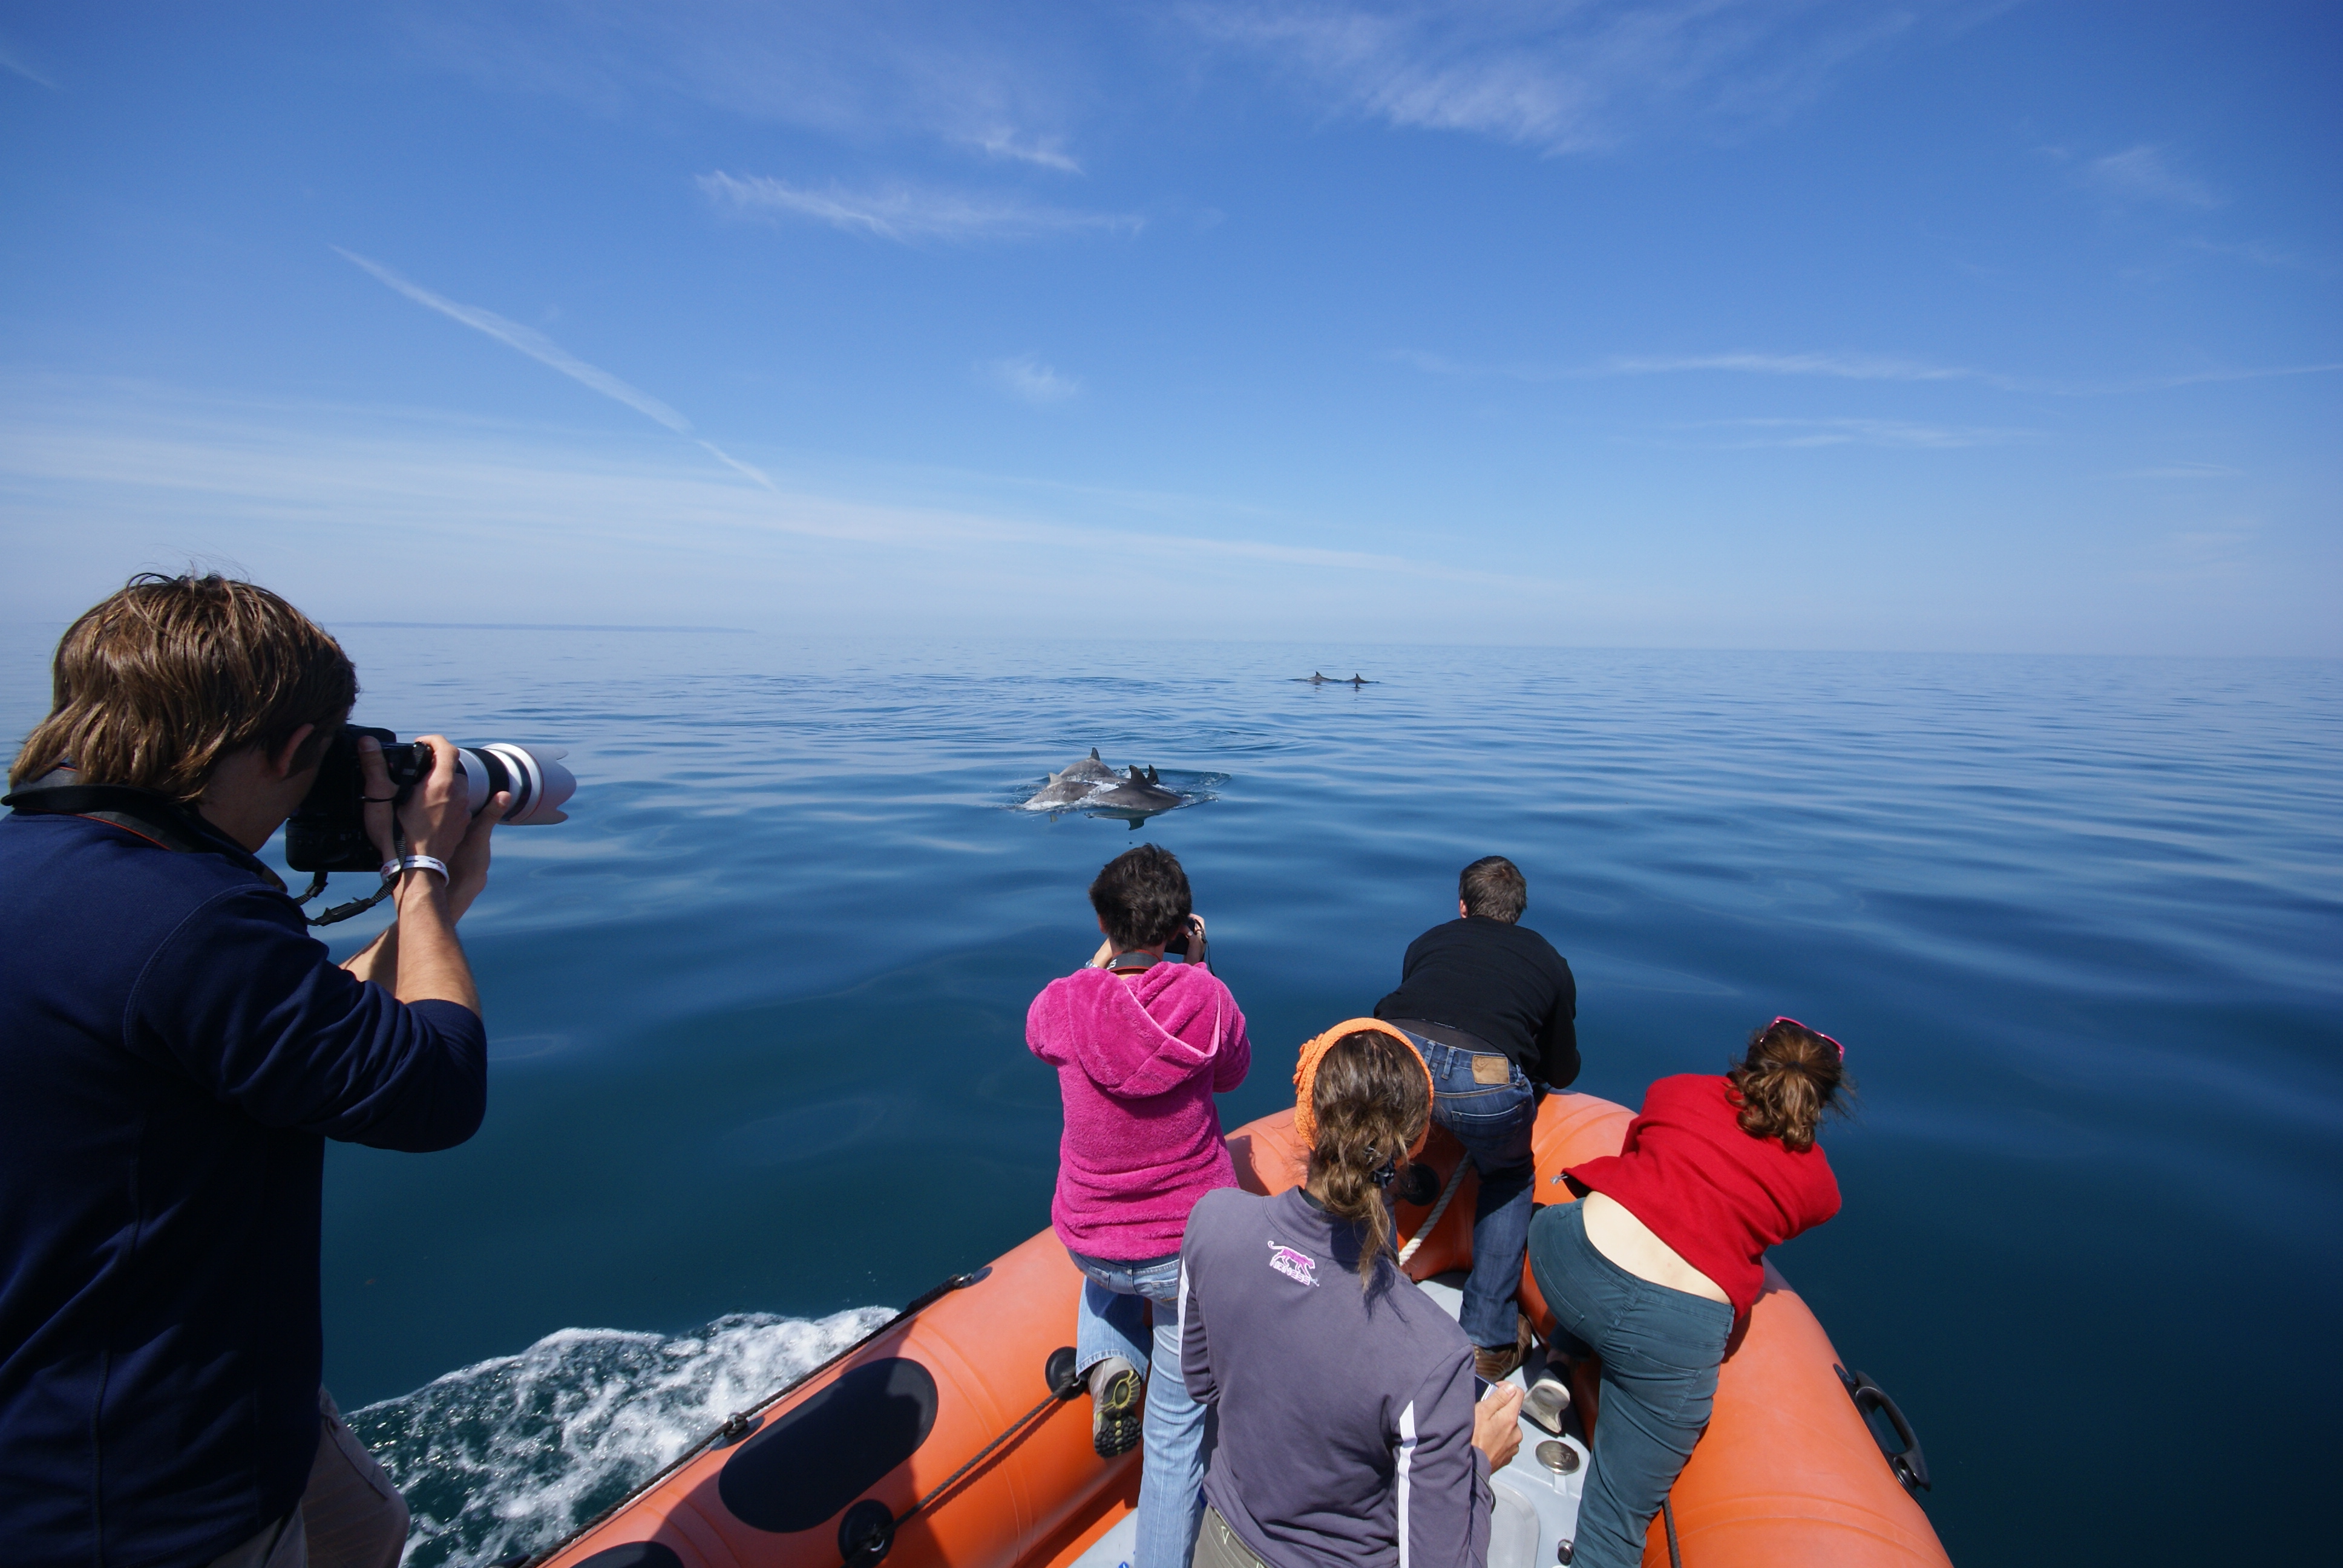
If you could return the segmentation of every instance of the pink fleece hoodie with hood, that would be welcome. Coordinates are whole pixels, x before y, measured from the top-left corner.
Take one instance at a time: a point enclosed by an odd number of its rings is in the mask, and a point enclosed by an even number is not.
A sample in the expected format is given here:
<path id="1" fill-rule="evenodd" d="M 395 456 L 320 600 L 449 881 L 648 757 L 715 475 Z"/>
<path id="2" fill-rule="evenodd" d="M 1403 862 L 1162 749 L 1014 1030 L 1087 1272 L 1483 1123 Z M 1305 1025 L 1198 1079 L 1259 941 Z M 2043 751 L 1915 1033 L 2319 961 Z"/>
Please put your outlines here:
<path id="1" fill-rule="evenodd" d="M 1056 1234 L 1074 1252 L 1121 1262 L 1178 1253 L 1190 1211 L 1203 1192 L 1237 1184 L 1212 1096 L 1237 1089 L 1250 1068 L 1250 1040 L 1229 989 L 1203 967 L 1164 961 L 1128 978 L 1089 967 L 1051 983 L 1033 1001 L 1028 1016 L 1028 1048 L 1058 1070 L 1064 1111 L 1060 1173 L 1051 1211 Z"/>

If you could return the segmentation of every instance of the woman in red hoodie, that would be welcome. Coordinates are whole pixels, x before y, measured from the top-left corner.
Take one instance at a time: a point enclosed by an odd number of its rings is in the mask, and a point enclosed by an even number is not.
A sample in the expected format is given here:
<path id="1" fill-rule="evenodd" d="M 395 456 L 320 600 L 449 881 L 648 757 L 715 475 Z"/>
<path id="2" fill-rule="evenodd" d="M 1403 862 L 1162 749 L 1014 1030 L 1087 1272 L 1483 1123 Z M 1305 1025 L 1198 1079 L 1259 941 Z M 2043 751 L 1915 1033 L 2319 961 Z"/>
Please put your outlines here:
<path id="1" fill-rule="evenodd" d="M 1237 1089 L 1250 1067 L 1250 1040 L 1232 994 L 1207 967 L 1203 922 L 1192 914 L 1190 886 L 1175 857 L 1147 844 L 1110 861 L 1089 890 L 1105 940 L 1088 966 L 1045 987 L 1028 1012 L 1028 1048 L 1058 1070 L 1064 1111 L 1060 1171 L 1052 1209 L 1053 1228 L 1085 1277 L 1077 1318 L 1077 1368 L 1091 1382 L 1096 1452 L 1111 1458 L 1141 1442 L 1141 1368 L 1149 1368 L 1143 1426 L 1145 1449 L 1133 1568 L 1186 1568 L 1200 1519 L 1204 1411 L 1188 1392 L 1182 1374 L 1176 1312 L 1181 1239 L 1192 1208 L 1207 1191 L 1237 1185 L 1212 1096 Z M 1166 945 L 1183 933 L 1189 940 L 1186 963 L 1165 962 Z M 1151 1350 L 1142 1327 L 1150 1302 L 1156 1304 Z"/>
<path id="2" fill-rule="evenodd" d="M 1843 1046 L 1792 1019 L 1777 1018 L 1754 1034 L 1743 1061 L 1723 1076 L 1679 1075 L 1654 1081 L 1618 1153 L 1566 1171 L 1582 1201 L 1541 1209 L 1532 1224 L 1528 1256 L 1535 1282 L 1555 1317 L 1557 1342 L 1567 1347 L 1574 1338 L 1603 1358 L 1599 1410 L 1572 1560 L 1577 1568 L 1636 1568 L 1647 1532 L 1708 1420 L 1727 1341 L 1762 1291 L 1764 1250 L 1831 1218 L 1840 1207 L 1838 1186 L 1814 1133 L 1824 1111 L 1838 1109 L 1845 1081 Z"/>

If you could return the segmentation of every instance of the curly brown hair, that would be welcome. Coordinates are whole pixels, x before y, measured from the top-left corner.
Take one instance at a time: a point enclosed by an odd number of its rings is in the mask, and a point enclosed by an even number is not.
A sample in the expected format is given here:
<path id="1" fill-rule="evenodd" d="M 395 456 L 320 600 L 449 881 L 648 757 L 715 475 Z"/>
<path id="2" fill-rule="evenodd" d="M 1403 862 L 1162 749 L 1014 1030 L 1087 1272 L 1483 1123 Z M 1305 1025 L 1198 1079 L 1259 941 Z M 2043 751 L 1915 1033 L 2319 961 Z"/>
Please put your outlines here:
<path id="1" fill-rule="evenodd" d="M 53 662 L 53 710 L 27 737 L 10 771 L 11 784 L 21 785 L 68 763 L 89 783 L 129 786 L 193 801 L 223 756 L 256 743 L 273 752 L 306 723 L 326 732 L 338 728 L 358 694 L 355 668 L 335 639 L 273 591 L 214 573 L 171 576 L 148 571 L 84 614 L 63 635 Z"/>
<path id="2" fill-rule="evenodd" d="M 1432 1109 L 1423 1063 L 1405 1041 L 1383 1030 L 1358 1030 L 1335 1041 L 1319 1061 L 1310 1098 L 1316 1135 L 1308 1163 L 1308 1189 L 1332 1216 L 1361 1226 L 1365 1233 L 1357 1266 L 1363 1290 L 1372 1285 L 1378 1259 L 1392 1249 L 1394 1224 L 1373 1175 L 1381 1166 L 1403 1164 L 1413 1145 L 1424 1132 Z"/>
<path id="3" fill-rule="evenodd" d="M 1185 927 L 1192 909 L 1190 885 L 1176 857 L 1158 845 L 1143 843 L 1104 865 L 1089 890 L 1089 897 L 1108 937 L 1117 947 L 1127 950 L 1146 947 L 1171 939 Z"/>
<path id="4" fill-rule="evenodd" d="M 1803 1025 L 1784 1018 L 1754 1031 L 1743 1060 L 1726 1072 L 1733 1100 L 1739 1106 L 1738 1125 L 1752 1136 L 1778 1139 L 1793 1153 L 1812 1148 L 1817 1125 L 1825 1110 L 1842 1113 L 1855 1086 L 1845 1073 L 1842 1051 L 1828 1040 Z"/>

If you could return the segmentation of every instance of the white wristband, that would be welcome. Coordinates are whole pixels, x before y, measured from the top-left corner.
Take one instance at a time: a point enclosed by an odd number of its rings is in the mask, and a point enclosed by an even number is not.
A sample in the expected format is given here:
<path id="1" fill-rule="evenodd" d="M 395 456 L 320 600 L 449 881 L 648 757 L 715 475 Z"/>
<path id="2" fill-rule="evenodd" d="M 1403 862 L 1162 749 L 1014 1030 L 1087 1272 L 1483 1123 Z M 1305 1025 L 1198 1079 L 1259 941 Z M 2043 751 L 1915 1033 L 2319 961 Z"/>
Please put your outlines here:
<path id="1" fill-rule="evenodd" d="M 444 882 L 451 880 L 447 864 L 435 857 L 418 854 L 409 854 L 399 859 L 384 862 L 380 871 L 385 880 L 391 879 L 403 871 L 418 869 L 437 872 Z"/>

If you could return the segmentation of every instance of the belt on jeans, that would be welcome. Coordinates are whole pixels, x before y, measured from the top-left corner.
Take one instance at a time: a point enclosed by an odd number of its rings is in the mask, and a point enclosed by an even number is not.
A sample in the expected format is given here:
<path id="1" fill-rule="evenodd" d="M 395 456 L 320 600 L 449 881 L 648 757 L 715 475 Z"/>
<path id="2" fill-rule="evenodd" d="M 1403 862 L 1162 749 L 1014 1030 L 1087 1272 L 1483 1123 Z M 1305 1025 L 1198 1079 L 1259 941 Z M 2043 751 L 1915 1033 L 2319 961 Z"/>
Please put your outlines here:
<path id="1" fill-rule="evenodd" d="M 1474 1056 L 1497 1058 L 1504 1063 L 1504 1070 L 1493 1077 L 1486 1076 L 1488 1070 L 1479 1063 L 1474 1064 L 1474 1081 L 1481 1084 L 1501 1084 L 1509 1082 L 1514 1065 L 1510 1058 L 1471 1032 L 1456 1027 L 1422 1020 L 1393 1020 L 1389 1021 L 1396 1028 Z"/>
<path id="2" fill-rule="evenodd" d="M 1473 1033 L 1457 1027 L 1425 1020 L 1400 1019 L 1388 1020 L 1394 1028 L 1422 1035 L 1433 1041 L 1473 1054 L 1505 1055 Z"/>

